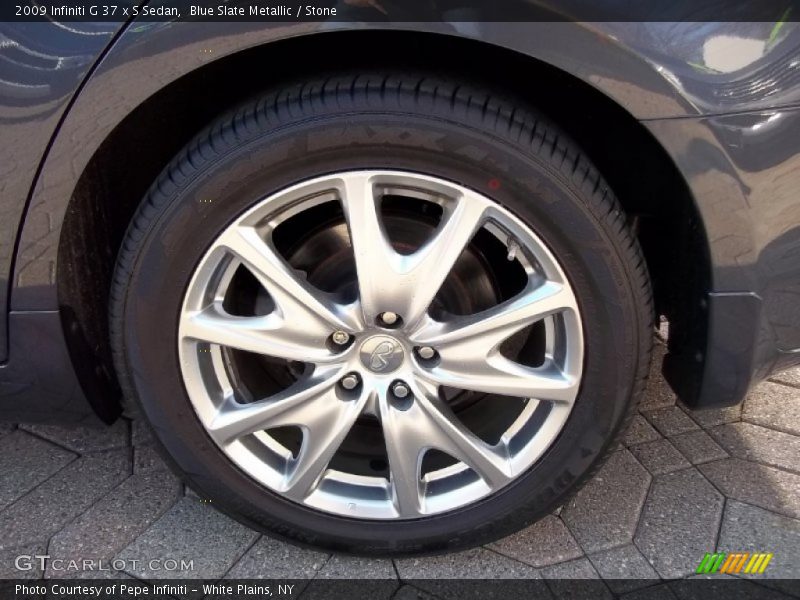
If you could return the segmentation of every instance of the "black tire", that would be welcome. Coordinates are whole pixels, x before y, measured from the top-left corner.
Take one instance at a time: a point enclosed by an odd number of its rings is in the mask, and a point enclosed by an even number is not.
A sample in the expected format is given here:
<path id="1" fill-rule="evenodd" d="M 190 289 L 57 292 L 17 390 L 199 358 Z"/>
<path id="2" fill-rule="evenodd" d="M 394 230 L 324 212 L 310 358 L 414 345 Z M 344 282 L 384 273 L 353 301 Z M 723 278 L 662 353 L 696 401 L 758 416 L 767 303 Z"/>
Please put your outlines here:
<path id="1" fill-rule="evenodd" d="M 393 556 L 450 551 L 494 540 L 527 526 L 562 504 L 601 464 L 627 423 L 645 386 L 652 343 L 652 305 L 649 280 L 642 253 L 610 188 L 575 144 L 527 105 L 482 89 L 434 77 L 376 73 L 340 75 L 283 87 L 221 118 L 196 137 L 161 174 L 141 204 L 120 250 L 112 291 L 111 326 L 116 365 L 127 396 L 138 402 L 175 471 L 217 508 L 256 529 L 296 542 L 352 553 Z M 239 471 L 211 440 L 193 412 L 182 382 L 177 356 L 177 317 L 189 278 L 208 245 L 226 225 L 258 199 L 294 183 L 329 172 L 362 168 L 403 168 L 438 176 L 477 190 L 504 205 L 532 227 L 560 261 L 575 290 L 584 319 L 586 351 L 582 389 L 564 429 L 540 461 L 511 484 L 479 502 L 457 510 L 412 521 L 361 521 L 322 513 L 281 498 Z"/>

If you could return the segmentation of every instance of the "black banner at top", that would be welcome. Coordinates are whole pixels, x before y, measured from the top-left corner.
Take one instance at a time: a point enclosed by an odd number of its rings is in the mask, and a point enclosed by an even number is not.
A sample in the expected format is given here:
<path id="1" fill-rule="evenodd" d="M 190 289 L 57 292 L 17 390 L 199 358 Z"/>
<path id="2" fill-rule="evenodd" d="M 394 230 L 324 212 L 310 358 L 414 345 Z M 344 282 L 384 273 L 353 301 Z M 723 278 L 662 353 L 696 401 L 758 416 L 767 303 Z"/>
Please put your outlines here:
<path id="1" fill-rule="evenodd" d="M 328 21 L 351 22 L 551 22 L 562 21 L 609 22 L 684 22 L 751 21 L 775 23 L 779 27 L 782 23 L 800 21 L 800 0 L 148 0 L 1 0 L 0 5 L 0 22 L 31 22 L 47 20 L 61 22 L 120 22 L 134 19 L 147 22 L 193 21 L 222 22 L 311 22 Z"/>

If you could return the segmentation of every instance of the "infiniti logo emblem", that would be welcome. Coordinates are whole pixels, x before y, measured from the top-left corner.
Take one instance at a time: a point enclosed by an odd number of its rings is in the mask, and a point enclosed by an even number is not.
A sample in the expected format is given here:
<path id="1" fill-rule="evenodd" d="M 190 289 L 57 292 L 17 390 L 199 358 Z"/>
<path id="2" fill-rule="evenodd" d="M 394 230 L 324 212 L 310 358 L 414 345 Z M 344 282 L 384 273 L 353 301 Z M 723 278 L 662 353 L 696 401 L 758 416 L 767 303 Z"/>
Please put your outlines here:
<path id="1" fill-rule="evenodd" d="M 377 335 L 366 339 L 359 349 L 359 354 L 362 364 L 371 371 L 377 373 L 384 373 L 393 371 L 397 369 L 402 365 L 405 356 L 403 348 L 401 344 L 391 337 L 384 335 Z"/>
<path id="2" fill-rule="evenodd" d="M 370 353 L 370 368 L 375 371 L 382 371 L 389 366 L 389 359 L 395 349 L 395 344 L 390 341 L 383 341 Z"/>

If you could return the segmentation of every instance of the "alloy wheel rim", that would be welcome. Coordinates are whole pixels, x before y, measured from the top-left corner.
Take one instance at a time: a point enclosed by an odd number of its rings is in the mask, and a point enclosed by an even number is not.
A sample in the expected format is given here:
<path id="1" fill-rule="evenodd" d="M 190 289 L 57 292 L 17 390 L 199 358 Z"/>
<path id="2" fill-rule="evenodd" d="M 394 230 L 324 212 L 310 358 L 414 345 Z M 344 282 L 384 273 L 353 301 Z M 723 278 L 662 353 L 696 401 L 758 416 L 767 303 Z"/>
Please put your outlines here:
<path id="1" fill-rule="evenodd" d="M 363 519 L 411 519 L 442 513 L 473 503 L 504 488 L 534 466 L 560 433 L 572 410 L 581 382 L 584 347 L 579 306 L 563 269 L 541 239 L 507 209 L 482 194 L 444 179 L 406 171 L 371 170 L 340 172 L 303 182 L 264 198 L 226 227 L 201 259 L 188 286 L 179 319 L 178 346 L 182 377 L 192 406 L 211 439 L 241 471 L 284 498 L 324 512 Z M 347 229 L 357 277 L 357 296 L 346 300 L 315 287 L 291 266 L 275 245 L 273 233 L 285 222 L 326 202 L 339 203 Z M 458 259 L 482 229 L 505 245 L 508 260 L 519 264 L 524 280 L 519 293 L 479 312 L 465 315 L 432 315 L 431 306 Z M 392 193 L 439 205 L 442 217 L 427 241 L 410 253 L 399 252 L 388 237 L 381 208 L 383 199 Z M 368 415 L 380 424 L 388 465 L 388 476 L 370 476 L 331 468 L 332 460 L 358 419 Z M 491 444 L 470 430 L 447 401 L 446 389 L 488 394 L 503 411 L 502 398 L 522 399 L 508 427 Z M 240 351 L 301 365 L 289 385 L 265 397 L 254 397 L 240 386 L 231 352 Z M 271 299 L 266 311 L 246 316 L 231 314 L 225 304 L 238 268 L 250 272 Z M 502 353 L 505 341 L 537 323 L 544 336 L 542 360 L 534 366 L 520 363 Z M 299 428 L 302 440 L 299 449 L 289 450 L 271 433 L 283 427 Z M 434 450 L 450 456 L 452 464 L 424 473 L 424 456 Z"/>

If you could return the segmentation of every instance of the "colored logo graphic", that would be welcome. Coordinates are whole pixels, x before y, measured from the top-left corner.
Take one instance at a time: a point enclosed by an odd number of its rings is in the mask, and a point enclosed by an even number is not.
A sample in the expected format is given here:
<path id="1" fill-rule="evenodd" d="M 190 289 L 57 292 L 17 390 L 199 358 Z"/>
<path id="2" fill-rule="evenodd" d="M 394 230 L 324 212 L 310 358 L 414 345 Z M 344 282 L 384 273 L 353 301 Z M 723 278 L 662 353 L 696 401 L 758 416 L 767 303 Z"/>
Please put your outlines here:
<path id="1" fill-rule="evenodd" d="M 763 574 L 773 557 L 773 553 L 758 553 L 740 552 L 738 553 L 706 553 L 697 568 L 696 573 L 712 574 L 716 573 L 737 574 L 741 573 L 748 574 Z"/>

